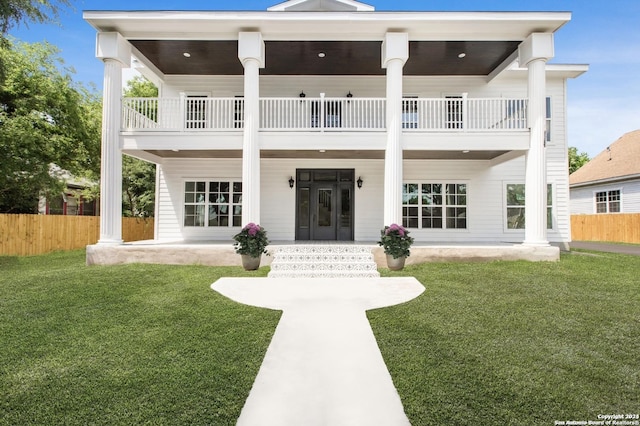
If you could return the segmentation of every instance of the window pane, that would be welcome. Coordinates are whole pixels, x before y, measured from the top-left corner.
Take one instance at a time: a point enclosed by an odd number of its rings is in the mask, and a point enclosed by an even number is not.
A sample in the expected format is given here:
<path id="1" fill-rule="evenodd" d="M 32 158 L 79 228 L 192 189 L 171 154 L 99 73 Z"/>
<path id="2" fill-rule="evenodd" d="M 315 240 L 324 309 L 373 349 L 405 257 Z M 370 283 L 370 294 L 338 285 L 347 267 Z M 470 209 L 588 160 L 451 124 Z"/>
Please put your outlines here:
<path id="1" fill-rule="evenodd" d="M 442 207 L 422 207 L 422 228 L 442 228 Z"/>
<path id="2" fill-rule="evenodd" d="M 305 229 L 309 227 L 310 217 L 310 192 L 309 188 L 300 188 L 298 204 L 298 213 L 299 227 Z"/>
<path id="3" fill-rule="evenodd" d="M 418 207 L 403 207 L 403 226 L 411 228 L 418 228 L 418 214 L 419 210 Z"/>
<path id="4" fill-rule="evenodd" d="M 197 192 L 205 192 L 206 185 L 205 182 L 196 182 L 196 188 Z"/>
<path id="5" fill-rule="evenodd" d="M 448 207 L 447 210 L 447 228 L 460 229 L 466 228 L 466 208 L 462 207 Z"/>
<path id="6" fill-rule="evenodd" d="M 520 205 L 524 206 L 525 202 L 525 184 L 507 184 L 507 206 L 516 206 Z"/>
<path id="7" fill-rule="evenodd" d="M 419 200 L 418 195 L 418 184 L 403 184 L 403 204 L 417 205 Z"/>
<path id="8" fill-rule="evenodd" d="M 507 208 L 507 229 L 524 229 L 525 222 L 525 218 L 524 214 L 525 212 L 524 208 L 518 207 L 514 208 Z"/>
<path id="9" fill-rule="evenodd" d="M 319 189 L 317 195 L 318 195 L 317 202 L 317 223 L 319 227 L 331 227 L 333 223 L 332 219 L 333 215 L 332 198 L 333 191 L 330 189 Z"/>

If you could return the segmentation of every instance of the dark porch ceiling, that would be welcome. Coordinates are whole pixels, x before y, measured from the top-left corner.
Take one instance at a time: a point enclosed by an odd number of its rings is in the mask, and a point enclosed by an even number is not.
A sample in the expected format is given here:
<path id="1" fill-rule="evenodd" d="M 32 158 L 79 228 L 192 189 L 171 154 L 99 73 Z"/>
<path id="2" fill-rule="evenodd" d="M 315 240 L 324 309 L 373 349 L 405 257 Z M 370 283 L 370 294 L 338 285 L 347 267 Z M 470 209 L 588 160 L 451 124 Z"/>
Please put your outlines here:
<path id="1" fill-rule="evenodd" d="M 265 41 L 266 67 L 260 71 L 262 75 L 384 75 L 385 71 L 381 66 L 381 41 Z M 404 75 L 414 76 L 419 75 L 488 75 L 518 48 L 520 41 L 412 41 L 409 45 L 409 59 L 404 68 Z M 165 75 L 243 75 L 243 68 L 237 57 L 238 48 L 235 40 L 221 41 L 166 40 L 130 40 L 132 44 Z M 191 57 L 184 57 L 186 51 Z M 319 57 L 319 53 L 324 53 L 324 57 Z M 458 57 L 462 53 L 466 55 L 462 58 Z"/>
<path id="2" fill-rule="evenodd" d="M 327 150 L 323 153 L 319 150 L 260 150 L 261 158 L 316 159 L 384 159 L 384 151 L 378 150 Z M 445 150 L 424 150 L 420 151 L 410 150 L 404 150 L 403 159 L 439 159 L 462 160 L 491 160 L 507 152 L 505 151 L 472 151 L 468 152 Z M 242 151 L 238 150 L 181 150 L 177 151 L 169 150 L 147 150 L 148 153 L 164 158 L 242 158 Z"/>

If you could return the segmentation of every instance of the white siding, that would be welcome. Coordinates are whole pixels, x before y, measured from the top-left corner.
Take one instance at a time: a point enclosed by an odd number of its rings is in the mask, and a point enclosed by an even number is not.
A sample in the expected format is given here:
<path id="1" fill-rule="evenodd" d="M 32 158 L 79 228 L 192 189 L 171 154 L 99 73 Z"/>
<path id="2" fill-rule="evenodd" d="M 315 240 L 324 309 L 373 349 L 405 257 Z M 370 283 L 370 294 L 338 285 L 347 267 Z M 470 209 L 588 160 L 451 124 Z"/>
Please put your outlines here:
<path id="1" fill-rule="evenodd" d="M 640 213 L 640 179 L 630 180 L 631 181 L 616 182 L 600 185 L 596 185 L 571 189 L 571 197 L 570 201 L 571 209 L 571 214 L 575 215 L 582 214 L 596 214 L 595 199 L 595 193 L 603 191 L 621 190 L 621 213 Z"/>
<path id="2" fill-rule="evenodd" d="M 505 184 L 524 182 L 524 156 L 492 167 L 489 161 L 405 160 L 404 181 L 462 181 L 468 183 L 468 230 L 414 230 L 413 235 L 420 241 L 474 241 L 478 242 L 523 241 L 524 231 L 506 230 Z M 290 176 L 295 177 L 295 168 L 354 168 L 356 177 L 361 176 L 364 181 L 363 189 L 355 189 L 355 239 L 361 241 L 376 241 L 382 228 L 383 180 L 384 160 L 327 160 L 300 159 L 263 159 L 261 169 L 261 224 L 267 229 L 272 240 L 293 240 L 295 233 L 295 190 L 290 189 L 287 182 Z M 182 226 L 184 180 L 191 178 L 213 179 L 220 178 L 241 178 L 242 159 L 165 159 L 159 168 L 157 217 L 158 239 L 230 239 L 238 228 L 186 228 Z M 570 241 L 570 233 L 566 130 L 566 86 L 562 78 L 547 81 L 547 94 L 552 100 L 552 115 L 551 141 L 546 148 L 548 179 L 554 190 L 554 228 L 548 231 L 548 239 L 553 242 Z M 330 97 L 345 96 L 349 91 L 356 97 L 385 97 L 385 76 L 365 77 L 299 76 L 261 76 L 260 81 L 260 97 L 297 97 L 302 90 L 309 97 L 316 97 L 323 93 Z M 508 72 L 488 83 L 482 77 L 404 77 L 404 94 L 433 98 L 464 93 L 471 97 L 527 97 L 527 72 Z M 173 97 L 181 93 L 203 93 L 218 97 L 242 96 L 243 77 L 169 76 L 162 88 L 162 96 Z M 624 194 L 623 204 L 625 211 L 632 205 L 640 205 L 640 199 Z M 446 141 L 438 149 L 447 150 Z"/>
<path id="3" fill-rule="evenodd" d="M 405 160 L 404 165 L 404 182 L 459 182 L 468 184 L 468 229 L 411 230 L 418 241 L 431 242 L 442 242 L 449 241 L 468 242 L 523 241 L 523 231 L 505 230 L 505 215 L 504 192 L 506 183 L 524 181 L 524 158 L 521 157 L 492 168 L 488 161 Z M 354 189 L 355 241 L 376 241 L 383 226 L 382 206 L 384 160 L 263 159 L 261 166 L 261 223 L 268 231 L 270 238 L 275 241 L 292 241 L 295 236 L 295 190 L 288 187 L 289 176 L 295 177 L 297 168 L 355 168 L 355 178 L 362 177 L 364 183 L 361 189 Z M 183 189 L 185 180 L 198 179 L 241 178 L 241 161 L 237 159 L 230 160 L 198 159 L 194 160 L 171 160 L 161 167 L 158 206 L 159 239 L 166 240 L 180 239 L 229 240 L 238 228 L 183 228 Z M 549 241 L 562 242 L 564 237 L 555 229 L 549 232 Z"/>

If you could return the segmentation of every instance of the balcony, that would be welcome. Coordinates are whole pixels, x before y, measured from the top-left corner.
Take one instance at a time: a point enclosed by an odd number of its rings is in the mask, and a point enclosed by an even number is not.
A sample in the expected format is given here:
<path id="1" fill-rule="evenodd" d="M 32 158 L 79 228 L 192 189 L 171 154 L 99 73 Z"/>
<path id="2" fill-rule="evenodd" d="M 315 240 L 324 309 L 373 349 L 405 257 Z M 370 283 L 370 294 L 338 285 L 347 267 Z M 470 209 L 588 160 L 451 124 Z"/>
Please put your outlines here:
<path id="1" fill-rule="evenodd" d="M 264 132 L 384 132 L 386 128 L 386 98 L 338 98 L 320 97 L 316 98 L 261 98 L 259 131 Z M 404 98 L 402 102 L 402 127 L 404 132 L 495 132 L 524 131 L 528 129 L 527 114 L 527 100 L 520 98 L 470 98 L 464 96 L 451 98 Z M 122 130 L 129 132 L 241 132 L 244 126 L 244 100 L 240 98 L 182 97 L 178 98 L 123 98 Z"/>

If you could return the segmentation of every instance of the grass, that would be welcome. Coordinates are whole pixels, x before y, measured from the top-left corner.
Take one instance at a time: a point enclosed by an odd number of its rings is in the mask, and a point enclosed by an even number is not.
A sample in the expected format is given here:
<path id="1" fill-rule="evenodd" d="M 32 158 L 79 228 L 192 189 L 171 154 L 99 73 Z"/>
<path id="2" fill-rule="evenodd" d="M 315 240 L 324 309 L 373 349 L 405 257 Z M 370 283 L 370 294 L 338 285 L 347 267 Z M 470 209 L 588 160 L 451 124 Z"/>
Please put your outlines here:
<path id="1" fill-rule="evenodd" d="M 415 276 L 426 286 L 425 294 L 404 305 L 369 312 L 369 317 L 380 347 L 413 425 L 553 425 L 555 420 L 595 421 L 600 413 L 640 413 L 640 257 L 609 254 L 565 254 L 559 263 L 501 262 L 477 264 L 426 264 L 405 268 L 403 274 Z"/>
<path id="2" fill-rule="evenodd" d="M 249 274 L 241 269 L 197 266 L 139 265 L 85 267 L 83 251 L 32 257 L 0 257 L 0 425 L 65 424 L 136 424 L 235 425 L 281 313 L 249 307 L 229 301 L 208 288 L 220 276 L 265 276 L 267 268 Z M 553 425 L 555 420 L 597 420 L 597 414 L 640 413 L 640 391 L 640 257 L 611 254 L 569 254 L 556 263 L 519 262 L 428 264 L 407 267 L 399 274 L 416 276 L 427 288 L 423 295 L 408 303 L 367 313 L 412 425 Z"/>
<path id="3" fill-rule="evenodd" d="M 247 307 L 230 301 L 208 288 L 220 276 L 246 274 L 239 268 L 216 268 L 197 266 L 130 265 L 110 267 L 85 267 L 83 251 L 24 258 L 0 258 L 0 425 L 67 424 L 146 424 L 235 425 L 280 316 L 279 312 Z"/>

